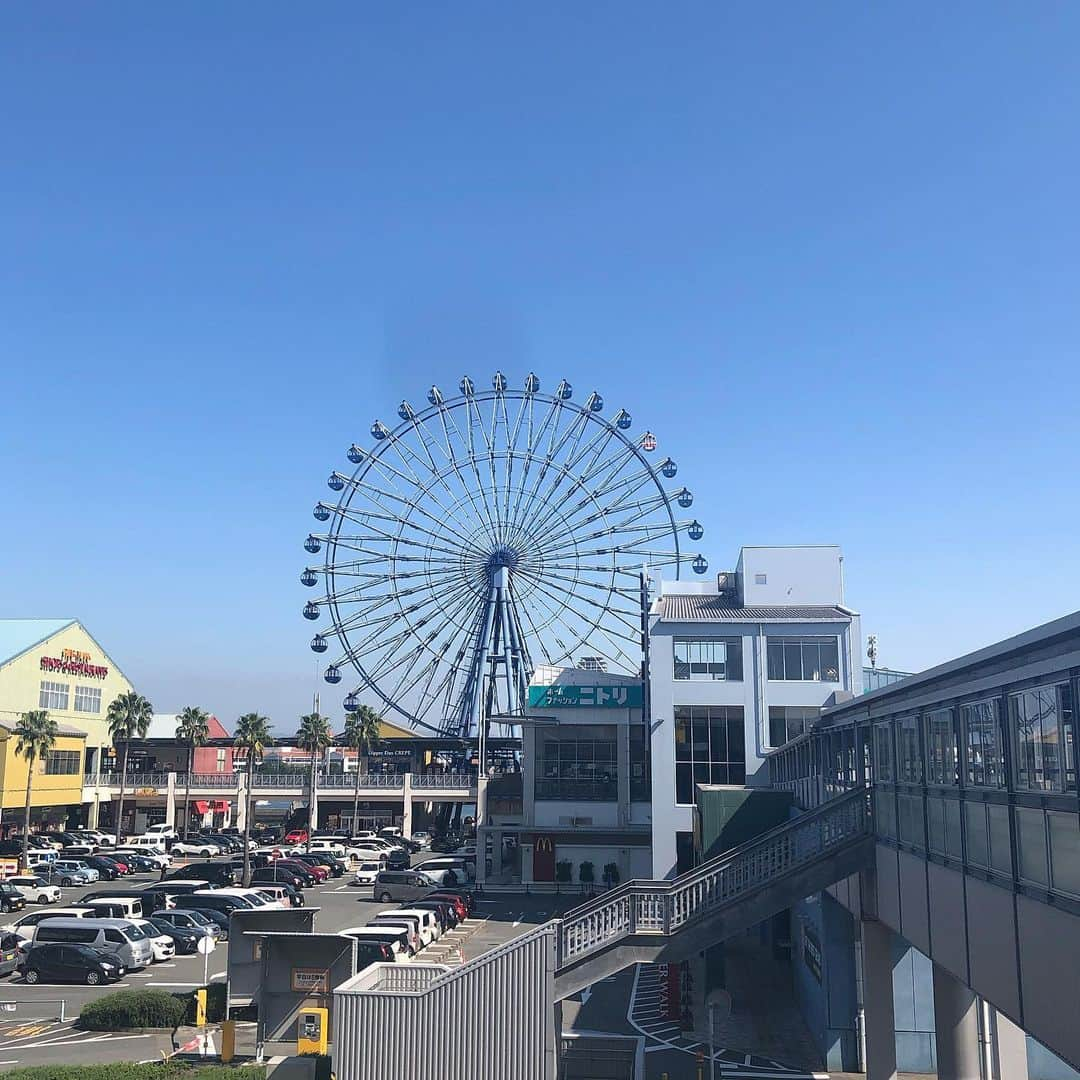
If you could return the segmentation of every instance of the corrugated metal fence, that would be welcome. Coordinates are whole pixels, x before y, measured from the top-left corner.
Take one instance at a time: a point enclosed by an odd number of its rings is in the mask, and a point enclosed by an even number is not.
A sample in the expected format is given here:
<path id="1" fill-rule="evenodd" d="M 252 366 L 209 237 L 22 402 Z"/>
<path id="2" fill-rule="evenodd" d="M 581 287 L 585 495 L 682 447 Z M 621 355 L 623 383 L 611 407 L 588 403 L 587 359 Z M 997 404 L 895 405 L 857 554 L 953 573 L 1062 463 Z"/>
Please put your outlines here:
<path id="1" fill-rule="evenodd" d="M 337 1080 L 537 1080 L 555 1080 L 558 1054 L 554 999 L 555 928 L 548 924 L 492 951 L 449 974 L 440 974 L 434 965 L 374 965 L 334 990 L 335 1032 L 332 1063 Z M 425 988 L 416 986 L 435 975 Z"/>

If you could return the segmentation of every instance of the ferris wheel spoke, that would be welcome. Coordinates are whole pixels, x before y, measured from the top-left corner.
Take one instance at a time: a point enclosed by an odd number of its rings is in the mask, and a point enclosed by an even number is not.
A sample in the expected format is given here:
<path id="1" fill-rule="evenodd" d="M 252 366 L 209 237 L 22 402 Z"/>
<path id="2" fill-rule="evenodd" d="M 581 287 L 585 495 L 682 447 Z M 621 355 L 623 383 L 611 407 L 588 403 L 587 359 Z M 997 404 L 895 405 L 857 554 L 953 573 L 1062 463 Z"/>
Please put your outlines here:
<path id="1" fill-rule="evenodd" d="M 537 591 L 547 595 L 558 603 L 560 595 L 567 609 L 590 624 L 593 629 L 614 633 L 618 636 L 624 636 L 608 626 L 601 625 L 605 612 L 626 627 L 630 637 L 623 638 L 633 644 L 638 628 L 637 624 L 626 619 L 624 613 L 614 608 L 605 609 L 601 606 L 592 604 L 575 591 L 569 589 L 546 577 L 542 582 L 536 584 Z M 575 601 L 582 607 L 575 607 Z"/>

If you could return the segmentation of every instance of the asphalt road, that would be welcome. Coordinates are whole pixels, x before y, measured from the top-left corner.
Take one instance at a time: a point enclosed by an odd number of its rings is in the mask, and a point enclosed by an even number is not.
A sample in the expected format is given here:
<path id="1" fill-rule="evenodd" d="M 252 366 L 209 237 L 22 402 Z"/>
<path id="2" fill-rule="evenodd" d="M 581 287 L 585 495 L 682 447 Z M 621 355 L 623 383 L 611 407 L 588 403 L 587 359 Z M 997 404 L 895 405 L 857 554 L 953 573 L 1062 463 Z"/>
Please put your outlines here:
<path id="1" fill-rule="evenodd" d="M 120 988 L 154 987 L 180 994 L 203 985 L 204 957 L 176 956 L 172 961 L 154 964 L 107 987 L 59 984 L 28 986 L 16 975 L 0 979 L 0 1071 L 14 1066 L 89 1061 L 155 1060 L 173 1048 L 169 1035 L 81 1032 L 71 1025 L 85 1003 Z M 474 916 L 423 950 L 417 959 L 455 966 L 534 928 L 556 914 L 582 902 L 580 897 L 527 896 L 511 895 L 479 900 Z M 364 924 L 378 912 L 404 906 L 398 903 L 386 904 L 371 901 L 371 889 L 352 885 L 349 874 L 305 891 L 306 905 L 317 908 L 315 930 L 324 933 Z M 77 902 L 82 895 L 97 889 L 141 885 L 156 880 L 156 875 L 139 875 L 122 881 L 64 890 L 63 907 Z M 226 978 L 228 943 L 223 943 L 210 955 L 207 970 L 210 982 Z M 60 1021 L 60 999 L 64 1002 L 64 1021 Z M 431 856 L 426 853 L 414 857 L 415 862 Z M 36 910 L 37 905 L 28 903 L 26 910 Z"/>

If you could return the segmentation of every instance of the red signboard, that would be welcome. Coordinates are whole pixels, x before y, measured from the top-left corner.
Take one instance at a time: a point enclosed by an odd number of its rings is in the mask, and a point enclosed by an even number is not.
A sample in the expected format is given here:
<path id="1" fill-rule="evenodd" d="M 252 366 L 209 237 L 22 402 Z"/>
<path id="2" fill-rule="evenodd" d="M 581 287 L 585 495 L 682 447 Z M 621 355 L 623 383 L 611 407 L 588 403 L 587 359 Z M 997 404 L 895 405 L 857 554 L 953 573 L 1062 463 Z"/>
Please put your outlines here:
<path id="1" fill-rule="evenodd" d="M 107 677 L 108 670 L 107 666 L 91 664 L 91 654 L 71 649 L 63 649 L 60 657 L 41 656 L 40 661 L 40 669 L 44 671 L 94 678 L 103 679 Z"/>

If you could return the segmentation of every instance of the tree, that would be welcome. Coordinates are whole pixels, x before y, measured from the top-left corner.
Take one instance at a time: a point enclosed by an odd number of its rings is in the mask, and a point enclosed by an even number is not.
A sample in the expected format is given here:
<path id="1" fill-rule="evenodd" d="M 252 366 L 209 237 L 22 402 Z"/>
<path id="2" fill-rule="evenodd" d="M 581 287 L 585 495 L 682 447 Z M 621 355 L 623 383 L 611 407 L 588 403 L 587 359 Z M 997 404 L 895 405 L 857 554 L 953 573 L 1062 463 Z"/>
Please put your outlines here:
<path id="1" fill-rule="evenodd" d="M 360 784 L 361 780 L 360 755 L 367 756 L 378 744 L 380 740 L 379 732 L 380 718 L 374 709 L 366 705 L 360 705 L 357 710 L 346 714 L 342 735 L 343 745 L 356 750 L 358 756 L 355 780 L 352 826 L 354 834 L 357 829 Z"/>
<path id="2" fill-rule="evenodd" d="M 28 868 L 28 852 L 30 833 L 31 799 L 32 785 L 36 761 L 43 760 L 54 745 L 59 732 L 56 721 L 50 718 L 46 710 L 33 710 L 22 714 L 19 722 L 13 731 L 17 739 L 15 750 L 16 755 L 27 758 L 28 772 L 26 790 L 23 844 L 20 869 L 25 873 Z"/>
<path id="3" fill-rule="evenodd" d="M 188 746 L 188 766 L 187 770 L 182 834 L 183 840 L 187 841 L 189 825 L 191 777 L 194 766 L 194 753 L 197 746 L 205 745 L 209 737 L 209 715 L 201 708 L 188 706 L 178 716 L 175 734 L 178 741 Z"/>
<path id="4" fill-rule="evenodd" d="M 308 837 L 307 846 L 310 850 L 310 840 L 316 818 L 316 778 L 320 751 L 331 744 L 333 740 L 328 718 L 315 713 L 301 716 L 297 736 L 297 742 L 299 746 L 309 751 L 311 755 Z"/>
<path id="5" fill-rule="evenodd" d="M 250 884 L 250 835 L 252 823 L 251 809 L 254 767 L 261 760 L 265 747 L 273 743 L 269 730 L 270 720 L 253 712 L 239 717 L 234 735 L 234 744 L 243 760 L 247 761 L 247 770 L 245 798 L 245 814 L 243 840 L 243 885 L 247 888 Z"/>
<path id="6" fill-rule="evenodd" d="M 153 713 L 153 706 L 146 698 L 134 691 L 129 691 L 119 695 L 109 706 L 106 718 L 114 746 L 122 740 L 124 744 L 123 758 L 115 835 L 115 844 L 120 845 L 128 761 L 131 741 L 145 738 Z"/>

